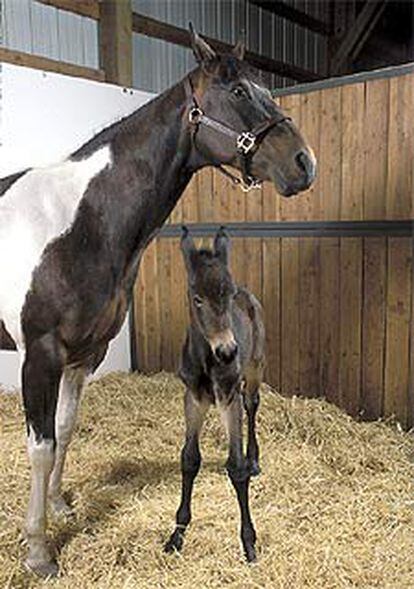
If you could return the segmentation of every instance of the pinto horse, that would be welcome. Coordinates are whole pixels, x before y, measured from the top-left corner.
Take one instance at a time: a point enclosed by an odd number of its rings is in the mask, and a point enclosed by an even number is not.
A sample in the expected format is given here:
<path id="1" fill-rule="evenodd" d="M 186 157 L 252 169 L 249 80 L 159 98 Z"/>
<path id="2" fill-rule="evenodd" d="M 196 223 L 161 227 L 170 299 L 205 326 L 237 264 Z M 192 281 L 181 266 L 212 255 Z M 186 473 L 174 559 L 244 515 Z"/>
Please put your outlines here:
<path id="1" fill-rule="evenodd" d="M 292 121 L 283 114 L 243 60 L 243 48 L 238 44 L 231 54 L 219 55 L 191 29 L 191 44 L 199 66 L 182 81 L 127 117 L 106 128 L 61 163 L 43 169 L 30 169 L 0 181 L 0 316 L 22 357 L 22 390 L 27 427 L 31 482 L 26 528 L 28 547 L 27 567 L 42 577 L 57 575 L 58 565 L 46 542 L 46 509 L 48 499 L 53 511 L 64 514 L 68 509 L 61 492 L 61 482 L 66 452 L 71 436 L 85 374 L 93 371 L 103 359 L 110 341 L 118 332 L 126 316 L 142 253 L 166 220 L 194 173 L 202 167 L 228 165 L 241 171 L 243 182 L 250 186 L 259 180 L 271 180 L 283 196 L 295 194 L 309 187 L 315 176 L 315 157 Z"/>
<path id="2" fill-rule="evenodd" d="M 181 502 L 176 515 L 176 527 L 165 547 L 166 552 L 181 550 L 186 529 L 191 519 L 191 502 L 193 485 L 201 464 L 199 438 L 203 422 L 210 405 L 217 404 L 223 417 L 229 440 L 229 454 L 226 466 L 231 481 L 236 491 L 241 517 L 241 539 L 247 560 L 252 563 L 256 558 L 255 544 L 256 534 L 251 518 L 248 495 L 250 476 L 259 474 L 259 449 L 255 432 L 255 421 L 259 403 L 259 388 L 262 381 L 265 362 L 264 350 L 265 336 L 261 305 L 249 290 L 235 285 L 229 270 L 229 256 L 230 240 L 222 227 L 216 235 L 213 250 L 197 249 L 186 228 L 184 229 L 181 245 L 188 277 L 188 298 L 191 318 L 182 354 L 180 375 L 186 386 L 185 401 L 186 436 L 181 456 L 182 484 Z M 243 433 L 242 404 L 247 412 L 248 426 L 247 457 L 243 454 Z"/>

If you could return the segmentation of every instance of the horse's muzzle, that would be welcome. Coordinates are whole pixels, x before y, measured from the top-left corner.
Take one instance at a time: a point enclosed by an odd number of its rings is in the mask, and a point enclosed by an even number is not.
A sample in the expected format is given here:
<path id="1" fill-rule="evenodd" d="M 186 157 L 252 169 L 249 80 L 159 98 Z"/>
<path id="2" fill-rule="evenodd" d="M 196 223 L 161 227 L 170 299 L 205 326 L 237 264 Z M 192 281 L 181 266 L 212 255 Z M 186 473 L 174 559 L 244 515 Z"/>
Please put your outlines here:
<path id="1" fill-rule="evenodd" d="M 238 351 L 238 346 L 236 342 L 229 342 L 228 344 L 222 345 L 217 346 L 214 351 L 216 357 L 219 362 L 225 364 L 229 364 L 234 361 L 237 355 Z"/>

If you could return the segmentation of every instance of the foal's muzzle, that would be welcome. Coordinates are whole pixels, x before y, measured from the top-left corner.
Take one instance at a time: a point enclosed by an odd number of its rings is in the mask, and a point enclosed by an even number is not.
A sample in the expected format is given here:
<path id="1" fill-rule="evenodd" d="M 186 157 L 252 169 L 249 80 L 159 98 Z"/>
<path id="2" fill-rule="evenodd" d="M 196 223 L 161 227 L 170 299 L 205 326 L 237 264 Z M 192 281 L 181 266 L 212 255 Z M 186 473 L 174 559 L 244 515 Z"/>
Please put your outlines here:
<path id="1" fill-rule="evenodd" d="M 215 348 L 214 352 L 216 357 L 218 361 L 224 364 L 229 364 L 236 358 L 238 351 L 238 346 L 236 342 L 228 342 L 230 343 L 220 345 Z"/>

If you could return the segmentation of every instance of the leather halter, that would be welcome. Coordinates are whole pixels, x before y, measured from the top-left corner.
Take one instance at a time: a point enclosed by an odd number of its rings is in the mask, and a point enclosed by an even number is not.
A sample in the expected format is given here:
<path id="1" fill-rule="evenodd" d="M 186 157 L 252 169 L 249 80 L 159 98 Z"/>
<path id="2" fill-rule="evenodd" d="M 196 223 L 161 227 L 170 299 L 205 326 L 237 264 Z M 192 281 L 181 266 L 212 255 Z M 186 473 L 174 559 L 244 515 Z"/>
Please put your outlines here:
<path id="1" fill-rule="evenodd" d="M 254 177 L 250 172 L 251 162 L 254 155 L 268 132 L 276 126 L 286 121 L 291 121 L 290 117 L 279 115 L 266 119 L 251 130 L 240 133 L 217 120 L 206 115 L 197 103 L 190 78 L 186 77 L 184 80 L 185 92 L 191 106 L 188 115 L 188 120 L 192 128 L 192 137 L 195 148 L 195 139 L 197 131 L 200 125 L 203 125 L 225 135 L 234 140 L 236 151 L 239 158 L 242 176 L 241 178 L 234 175 L 220 164 L 214 166 L 228 177 L 236 184 L 240 186 L 243 191 L 247 192 L 255 188 L 260 188 L 261 182 Z"/>

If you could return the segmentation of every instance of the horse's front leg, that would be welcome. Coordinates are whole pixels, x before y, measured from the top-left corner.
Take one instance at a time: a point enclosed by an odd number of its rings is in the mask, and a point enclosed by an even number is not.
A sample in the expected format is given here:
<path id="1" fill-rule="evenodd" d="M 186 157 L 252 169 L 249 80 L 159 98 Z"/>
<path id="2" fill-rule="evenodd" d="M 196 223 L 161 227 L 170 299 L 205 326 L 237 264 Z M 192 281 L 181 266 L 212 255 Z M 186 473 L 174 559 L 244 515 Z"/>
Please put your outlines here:
<path id="1" fill-rule="evenodd" d="M 260 474 L 259 457 L 259 448 L 256 436 L 256 416 L 260 402 L 260 396 L 258 388 L 251 392 L 246 390 L 245 389 L 243 396 L 244 407 L 247 415 L 248 427 L 247 458 L 251 476 L 256 476 Z"/>
<path id="2" fill-rule="evenodd" d="M 200 433 L 209 405 L 207 399 L 198 401 L 191 390 L 187 389 L 185 395 L 185 413 L 186 429 L 185 442 L 181 454 L 181 463 L 182 481 L 181 502 L 176 514 L 176 526 L 164 548 L 167 553 L 181 550 L 183 543 L 185 531 L 191 520 L 191 500 L 194 481 L 199 471 L 201 463 L 201 456 L 199 448 L 199 439 Z"/>
<path id="3" fill-rule="evenodd" d="M 228 403 L 224 398 L 220 403 L 220 408 L 222 416 L 229 438 L 229 454 L 226 466 L 228 474 L 236 492 L 240 510 L 241 518 L 241 538 L 246 558 L 249 563 L 256 560 L 255 544 L 256 540 L 256 533 L 251 518 L 249 504 L 249 497 L 250 469 L 243 452 L 243 418 L 242 395 L 237 389 Z"/>
<path id="4" fill-rule="evenodd" d="M 63 497 L 61 489 L 62 477 L 67 449 L 71 439 L 76 419 L 81 392 L 85 376 L 85 369 L 80 369 L 74 370 L 66 369 L 63 374 L 60 385 L 59 396 L 56 415 L 56 454 L 54 466 L 49 483 L 48 494 L 51 507 L 53 511 L 56 515 L 67 515 L 71 514 L 72 510 Z"/>
<path id="5" fill-rule="evenodd" d="M 47 545 L 46 536 L 46 521 L 47 489 L 55 458 L 55 415 L 60 381 L 62 374 L 62 361 L 58 343 L 53 335 L 46 335 L 30 342 L 26 349 L 26 355 L 22 371 L 22 384 L 23 396 L 28 432 L 28 453 L 31 466 L 31 486 L 27 517 L 26 529 L 29 552 L 26 564 L 30 570 L 43 577 L 54 576 L 58 573 L 58 567 Z"/>

